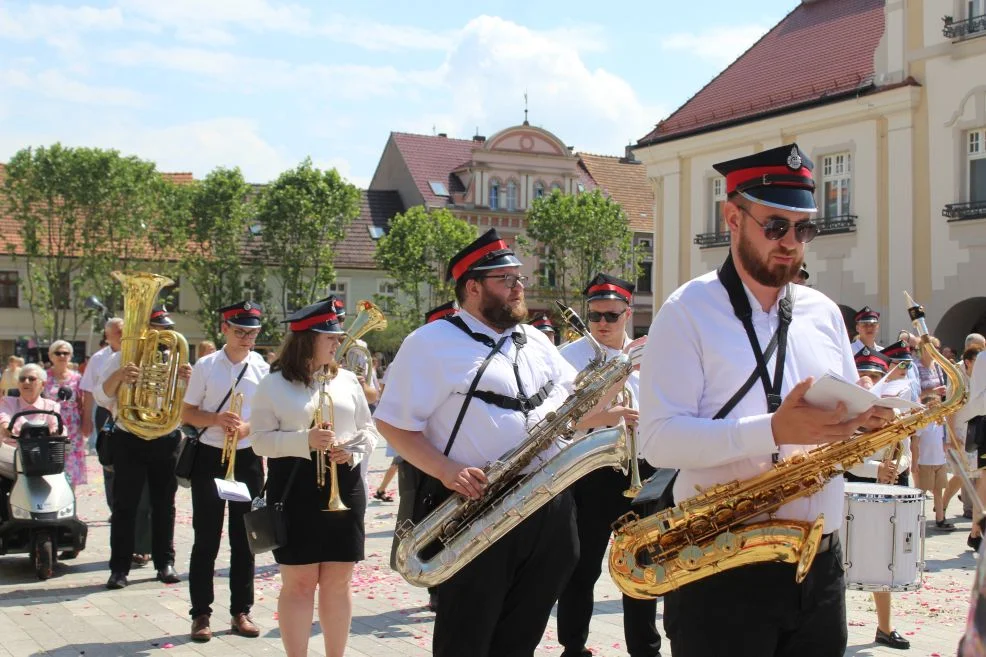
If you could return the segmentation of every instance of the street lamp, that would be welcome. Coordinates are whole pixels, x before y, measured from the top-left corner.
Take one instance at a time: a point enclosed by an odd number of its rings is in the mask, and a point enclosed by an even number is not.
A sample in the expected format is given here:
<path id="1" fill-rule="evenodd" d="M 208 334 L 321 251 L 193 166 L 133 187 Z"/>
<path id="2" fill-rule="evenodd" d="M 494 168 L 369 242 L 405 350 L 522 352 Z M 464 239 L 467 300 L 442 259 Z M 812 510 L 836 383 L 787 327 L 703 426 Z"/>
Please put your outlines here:
<path id="1" fill-rule="evenodd" d="M 90 323 L 89 336 L 86 347 L 86 356 L 91 355 L 91 344 L 94 331 L 94 321 L 96 317 L 101 317 L 104 322 L 108 320 L 111 315 L 105 305 L 95 296 L 90 296 L 83 301 L 85 308 L 95 311 L 90 317 Z"/>

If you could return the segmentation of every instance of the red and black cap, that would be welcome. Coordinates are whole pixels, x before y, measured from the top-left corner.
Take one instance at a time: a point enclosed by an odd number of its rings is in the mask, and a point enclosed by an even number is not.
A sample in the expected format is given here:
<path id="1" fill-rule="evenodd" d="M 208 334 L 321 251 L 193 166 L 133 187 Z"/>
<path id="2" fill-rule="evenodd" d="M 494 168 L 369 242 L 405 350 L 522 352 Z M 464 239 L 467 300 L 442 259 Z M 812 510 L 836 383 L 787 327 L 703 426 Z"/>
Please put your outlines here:
<path id="1" fill-rule="evenodd" d="M 556 329 L 548 316 L 542 313 L 531 321 L 531 326 L 543 332 L 547 332 L 556 333 Z"/>
<path id="2" fill-rule="evenodd" d="M 261 305 L 251 301 L 244 301 L 221 308 L 216 311 L 221 314 L 223 321 L 231 325 L 243 328 L 257 328 L 261 326 L 261 319 L 263 309 Z"/>
<path id="3" fill-rule="evenodd" d="M 889 345 L 881 350 L 881 353 L 891 361 L 896 362 L 907 361 L 911 360 L 911 351 L 909 346 L 902 340 Z"/>
<path id="4" fill-rule="evenodd" d="M 596 277 L 591 280 L 584 291 L 584 294 L 589 301 L 608 299 L 615 299 L 623 301 L 629 305 L 632 304 L 632 296 L 635 289 L 634 284 L 612 276 L 600 272 Z"/>
<path id="5" fill-rule="evenodd" d="M 725 177 L 727 194 L 737 193 L 752 202 L 779 209 L 800 212 L 817 212 L 814 194 L 813 163 L 796 144 L 789 144 L 747 156 L 716 164 L 712 167 Z"/>
<path id="6" fill-rule="evenodd" d="M 164 304 L 154 306 L 152 310 L 149 321 L 150 324 L 160 327 L 171 327 L 175 325 L 175 323 L 171 318 Z"/>
<path id="7" fill-rule="evenodd" d="M 887 374 L 889 370 L 889 358 L 878 351 L 871 350 L 864 346 L 855 354 L 854 358 L 857 370 L 861 373 L 871 373 L 883 375 Z"/>
<path id="8" fill-rule="evenodd" d="M 872 309 L 868 306 L 865 306 L 857 312 L 854 319 L 856 323 L 879 323 L 880 319 L 880 313 Z"/>
<path id="9" fill-rule="evenodd" d="M 447 274 L 447 280 L 457 281 L 468 272 L 488 270 L 505 267 L 518 267 L 522 264 L 513 251 L 500 237 L 495 229 L 492 228 L 460 251 L 450 259 Z"/>
<path id="10" fill-rule="evenodd" d="M 433 322 L 448 316 L 454 315 L 458 310 L 454 301 L 451 301 L 434 308 L 425 313 L 425 324 Z"/>
<path id="11" fill-rule="evenodd" d="M 292 332 L 314 331 L 315 332 L 341 335 L 345 333 L 342 327 L 341 321 L 335 310 L 333 301 L 335 297 L 330 297 L 305 307 L 287 316 L 284 322 L 289 323 L 289 327 Z"/>

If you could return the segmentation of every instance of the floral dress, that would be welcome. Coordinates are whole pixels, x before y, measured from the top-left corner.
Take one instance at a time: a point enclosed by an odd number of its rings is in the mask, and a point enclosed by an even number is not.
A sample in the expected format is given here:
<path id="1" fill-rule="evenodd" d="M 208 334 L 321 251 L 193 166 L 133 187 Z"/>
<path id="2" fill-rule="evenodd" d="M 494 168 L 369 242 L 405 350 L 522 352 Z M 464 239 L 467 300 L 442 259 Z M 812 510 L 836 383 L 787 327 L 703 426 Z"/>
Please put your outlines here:
<path id="1" fill-rule="evenodd" d="M 66 378 L 60 381 L 56 377 L 50 368 L 47 372 L 47 379 L 42 393 L 45 398 L 58 401 L 58 390 L 62 387 L 68 388 L 71 392 L 71 398 L 65 401 L 60 401 L 60 412 L 65 428 L 66 434 L 69 438 L 65 456 L 65 471 L 73 485 L 77 485 L 87 483 L 86 464 L 86 438 L 81 433 L 82 394 L 79 388 L 81 376 L 78 372 L 71 370 L 66 371 Z"/>

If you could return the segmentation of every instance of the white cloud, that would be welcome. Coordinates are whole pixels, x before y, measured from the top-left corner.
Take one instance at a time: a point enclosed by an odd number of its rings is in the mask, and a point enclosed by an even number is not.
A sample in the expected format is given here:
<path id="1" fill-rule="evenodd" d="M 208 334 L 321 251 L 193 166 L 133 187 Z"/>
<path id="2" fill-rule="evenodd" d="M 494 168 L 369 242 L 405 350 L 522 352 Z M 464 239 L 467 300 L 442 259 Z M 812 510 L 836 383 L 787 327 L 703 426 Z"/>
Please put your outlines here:
<path id="1" fill-rule="evenodd" d="M 146 104 L 147 98 L 141 93 L 124 87 L 91 85 L 81 81 L 77 76 L 69 76 L 60 70 L 49 69 L 35 75 L 20 70 L 8 69 L 0 71 L 0 89 L 24 91 L 51 99 L 86 105 L 107 106 L 139 107 Z"/>
<path id="2" fill-rule="evenodd" d="M 21 40 L 43 39 L 52 42 L 71 34 L 88 31 L 106 31 L 120 29 L 124 23 L 123 15 L 119 8 L 67 7 L 60 5 L 33 4 L 23 5 L 9 4 L 5 7 L 0 7 L 0 37 Z"/>
<path id="3" fill-rule="evenodd" d="M 661 47 L 666 50 L 680 52 L 705 59 L 719 66 L 729 65 L 766 33 L 771 27 L 762 25 L 716 26 L 698 33 L 676 33 L 662 39 Z"/>
<path id="4" fill-rule="evenodd" d="M 333 158 L 317 159 L 313 162 L 314 166 L 322 170 L 336 169 L 340 176 L 361 189 L 365 189 L 369 186 L 370 180 L 369 176 L 354 175 L 352 172 L 352 166 L 349 160 L 343 157 L 331 157 Z"/>

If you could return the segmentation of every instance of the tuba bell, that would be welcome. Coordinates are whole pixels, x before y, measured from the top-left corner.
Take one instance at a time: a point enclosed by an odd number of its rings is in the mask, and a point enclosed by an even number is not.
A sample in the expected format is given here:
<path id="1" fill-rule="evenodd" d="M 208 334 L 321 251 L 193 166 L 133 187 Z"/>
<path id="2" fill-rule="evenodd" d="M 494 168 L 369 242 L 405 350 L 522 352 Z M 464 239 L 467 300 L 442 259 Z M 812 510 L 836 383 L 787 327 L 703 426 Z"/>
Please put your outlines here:
<path id="1" fill-rule="evenodd" d="M 149 329 L 147 325 L 153 305 L 161 289 L 174 283 L 170 278 L 151 273 L 114 271 L 111 275 L 122 284 L 124 306 L 122 339 L 120 352 L 121 364 L 134 363 L 141 369 L 137 381 L 130 384 L 122 383 L 117 393 L 118 408 L 117 423 L 125 430 L 145 440 L 151 440 L 172 433 L 181 423 L 181 410 L 186 384 L 178 375 L 180 366 L 188 363 L 188 346 L 184 336 L 172 330 Z M 166 361 L 159 348 L 165 349 L 170 353 Z"/>
<path id="2" fill-rule="evenodd" d="M 366 333 L 386 329 L 388 322 L 380 308 L 368 300 L 359 300 L 357 304 L 358 312 L 353 322 L 348 329 L 345 338 L 337 350 L 336 359 L 341 365 L 358 376 L 366 376 L 371 365 L 371 356 L 369 350 L 356 342 Z"/>

